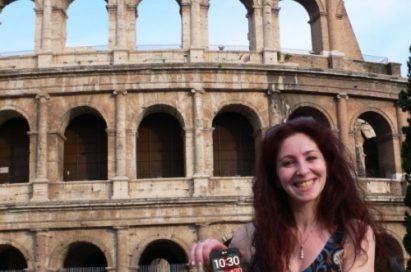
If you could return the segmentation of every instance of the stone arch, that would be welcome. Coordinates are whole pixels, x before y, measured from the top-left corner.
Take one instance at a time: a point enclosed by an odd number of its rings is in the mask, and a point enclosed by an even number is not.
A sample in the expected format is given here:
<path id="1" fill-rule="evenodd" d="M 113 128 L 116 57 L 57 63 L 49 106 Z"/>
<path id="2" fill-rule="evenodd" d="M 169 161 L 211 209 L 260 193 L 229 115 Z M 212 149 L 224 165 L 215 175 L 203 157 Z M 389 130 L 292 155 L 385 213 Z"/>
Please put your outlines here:
<path id="1" fill-rule="evenodd" d="M 356 114 L 350 125 L 354 138 L 356 148 L 355 152 L 357 169 L 359 176 L 386 178 L 391 178 L 395 173 L 395 167 L 394 144 L 393 139 L 395 130 L 392 122 L 386 114 L 378 109 L 374 108 L 369 108 Z"/>
<path id="2" fill-rule="evenodd" d="M 165 102 L 155 103 L 151 104 L 141 108 L 143 108 L 143 110 L 136 114 L 132 125 L 133 131 L 137 131 L 139 126 L 141 122 L 144 118 L 145 117 L 153 113 L 160 112 L 169 114 L 177 119 L 183 129 L 184 128 L 186 127 L 186 122 L 184 117 L 181 111 L 178 107 L 173 106 L 173 103 L 167 101 L 167 102 L 163 101 Z"/>
<path id="3" fill-rule="evenodd" d="M 109 142 L 107 130 L 107 124 L 100 114 L 94 110 L 88 107 L 78 107 L 71 111 L 69 122 L 64 131 L 64 137 L 65 137 L 63 154 L 63 181 L 90 180 L 106 180 L 108 175 L 108 146 Z"/>
<path id="4" fill-rule="evenodd" d="M 170 235 L 164 235 L 166 236 L 154 237 L 150 237 L 144 240 L 139 247 L 135 249 L 130 260 L 131 267 L 139 267 L 157 259 L 165 259 L 169 263 L 176 260 L 181 264 L 186 264 L 188 260 L 189 245 L 181 240 Z M 171 256 L 165 255 L 170 252 L 170 248 L 172 248 Z M 166 248 L 168 252 L 164 252 Z"/>
<path id="5" fill-rule="evenodd" d="M 65 259 L 69 250 L 71 245 L 78 243 L 85 243 L 90 244 L 98 248 L 104 255 L 107 262 L 107 267 L 114 267 L 114 261 L 110 249 L 111 247 L 103 242 L 96 240 L 96 238 L 88 235 L 83 235 L 73 235 L 69 238 L 64 240 L 57 245 L 51 250 L 50 259 L 50 267 L 59 269 L 63 268 Z"/>
<path id="6" fill-rule="evenodd" d="M 142 115 L 143 117 L 138 126 L 136 136 L 136 150 L 135 148 L 136 160 L 137 178 L 150 178 L 181 177 L 185 176 L 185 145 L 184 128 L 182 125 L 182 118 L 175 109 L 164 105 L 155 105 L 146 109 Z"/>
<path id="7" fill-rule="evenodd" d="M 25 111 L 19 108 L 13 107 L 5 107 L 0 109 L 0 125 L 9 120 L 13 118 L 22 118 L 27 122 L 29 129 L 29 131 L 32 131 L 35 126 L 32 122 L 34 121 L 31 119 L 29 114 Z"/>
<path id="8" fill-rule="evenodd" d="M 216 116 L 221 113 L 229 111 L 238 113 L 245 117 L 249 121 L 253 128 L 255 134 L 258 135 L 261 131 L 263 122 L 259 114 L 257 109 L 252 105 L 244 101 L 236 100 L 227 101 L 222 104 L 217 106 L 213 116 L 208 117 L 210 118 L 205 118 L 205 124 L 204 124 L 206 128 L 212 128 L 212 123 Z"/>
<path id="9" fill-rule="evenodd" d="M 30 131 L 30 126 L 25 117 L 15 110 L 6 110 L 4 109 L 0 111 L 0 166 L 4 170 L 0 174 L 0 183 L 22 183 L 29 182 L 30 170 L 30 138 L 28 134 Z"/>
<path id="10" fill-rule="evenodd" d="M 319 122 L 329 128 L 334 128 L 334 125 L 330 116 L 329 113 L 319 106 L 311 103 L 300 103 L 302 104 L 295 105 L 290 111 L 290 113 L 287 119 L 293 119 L 297 117 L 301 117 L 306 116 L 312 117 Z"/>
<path id="11" fill-rule="evenodd" d="M 406 260 L 402 243 L 402 237 L 400 237 L 395 233 L 389 230 L 385 231 L 387 232 L 381 233 L 377 233 L 377 237 L 382 241 L 389 259 L 390 263 L 390 267 L 389 271 L 405 271 L 404 265 Z M 378 265 L 378 260 L 376 260 L 376 265 Z M 378 251 L 378 242 L 376 250 Z"/>
<path id="12" fill-rule="evenodd" d="M 13 248 L 19 252 L 23 257 L 25 259 L 26 265 L 25 269 L 30 270 L 28 271 L 32 270 L 32 263 L 34 262 L 33 257 L 29 252 L 31 251 L 25 248 L 25 247 L 14 241 L 7 239 L 0 239 L 0 253 L 3 246 L 4 247 L 9 247 Z"/>
<path id="13" fill-rule="evenodd" d="M 84 114 L 90 114 L 102 119 L 106 124 L 108 129 L 108 124 L 107 120 L 108 120 L 102 113 L 101 111 L 97 110 L 97 108 L 89 105 L 81 104 L 75 106 L 71 108 L 63 114 L 60 118 L 56 118 L 56 122 L 60 122 L 58 123 L 60 124 L 55 126 L 58 127 L 58 131 L 64 136 L 64 132 L 71 120 L 75 119 L 74 118 Z"/>
<path id="14" fill-rule="evenodd" d="M 227 104 L 219 109 L 212 120 L 213 134 L 212 132 L 213 149 L 212 153 L 213 163 L 213 176 L 251 176 L 254 168 L 255 154 L 255 146 L 261 130 L 261 124 L 255 111 L 241 104 Z"/>

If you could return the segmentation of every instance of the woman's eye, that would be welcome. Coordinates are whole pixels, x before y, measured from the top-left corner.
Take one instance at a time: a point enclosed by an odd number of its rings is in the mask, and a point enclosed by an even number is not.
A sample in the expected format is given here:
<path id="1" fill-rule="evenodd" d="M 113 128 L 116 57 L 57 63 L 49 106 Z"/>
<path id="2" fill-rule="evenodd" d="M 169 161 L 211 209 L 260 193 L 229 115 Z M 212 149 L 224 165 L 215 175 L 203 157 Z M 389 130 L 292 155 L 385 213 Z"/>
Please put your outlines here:
<path id="1" fill-rule="evenodd" d="M 307 159 L 307 161 L 313 161 L 317 159 L 317 157 L 315 156 L 308 156 Z"/>
<path id="2" fill-rule="evenodd" d="M 288 167 L 292 165 L 293 163 L 293 161 L 289 160 L 285 161 L 284 160 L 281 164 L 282 167 Z"/>

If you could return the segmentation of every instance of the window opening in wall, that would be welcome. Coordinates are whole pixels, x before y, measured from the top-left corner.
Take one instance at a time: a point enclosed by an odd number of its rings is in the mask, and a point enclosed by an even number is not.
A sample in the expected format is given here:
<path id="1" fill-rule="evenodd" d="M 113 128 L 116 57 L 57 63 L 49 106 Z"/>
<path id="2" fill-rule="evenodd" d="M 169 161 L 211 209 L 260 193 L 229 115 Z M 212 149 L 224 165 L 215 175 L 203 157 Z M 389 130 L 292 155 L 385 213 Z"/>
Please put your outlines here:
<path id="1" fill-rule="evenodd" d="M 288 53 L 301 54 L 307 54 L 312 51 L 311 28 L 309 24 L 309 15 L 305 8 L 300 4 L 294 1 L 290 0 L 279 1 L 280 12 L 279 13 L 280 37 L 281 51 Z"/>
<path id="2" fill-rule="evenodd" d="M 208 14 L 209 50 L 249 50 L 248 27 L 247 10 L 240 0 L 211 0 Z"/>
<path id="3" fill-rule="evenodd" d="M 108 13 L 106 7 L 106 2 L 103 0 L 74 0 L 68 8 L 67 15 L 67 37 L 66 46 L 69 47 L 90 46 L 97 49 L 106 49 L 108 44 Z"/>
<path id="4" fill-rule="evenodd" d="M 0 272 L 4 271 L 21 272 L 25 271 L 27 267 L 27 262 L 25 258 L 21 252 L 17 249 L 12 246 L 6 245 L 0 245 Z"/>
<path id="5" fill-rule="evenodd" d="M 182 128 L 176 119 L 170 115 L 165 113 L 153 113 L 144 118 L 138 129 L 137 148 L 137 174 L 138 178 L 176 177 L 180 177 L 184 176 L 184 170 L 183 139 Z"/>
<path id="6" fill-rule="evenodd" d="M 82 180 L 107 180 L 107 143 L 106 124 L 102 119 L 90 114 L 85 114 L 77 117 L 72 120 L 66 129 L 65 134 L 66 140 L 64 146 L 64 171 L 63 175 L 65 181 Z"/>
<path id="7" fill-rule="evenodd" d="M 107 261 L 105 256 L 103 252 L 96 246 L 92 244 L 84 242 L 79 242 L 73 244 L 69 247 L 67 255 L 64 261 L 64 268 L 61 270 L 64 272 L 105 272 L 107 265 Z"/>
<path id="8" fill-rule="evenodd" d="M 357 160 L 357 171 L 360 176 L 379 178 L 391 178 L 395 172 L 395 163 L 393 149 L 393 139 L 391 129 L 386 120 L 376 113 L 371 112 L 367 112 L 360 115 L 354 126 L 355 151 Z"/>
<path id="9" fill-rule="evenodd" d="M 296 109 L 291 113 L 288 119 L 290 120 L 293 119 L 300 117 L 310 117 L 314 119 L 323 125 L 329 128 L 331 128 L 331 126 L 328 120 L 324 114 L 320 111 L 312 107 L 304 106 Z"/>
<path id="10" fill-rule="evenodd" d="M 14 183 L 29 182 L 29 137 L 27 133 L 29 129 L 27 122 L 22 118 L 13 118 L 0 125 L 0 183 Z"/>
<path id="11" fill-rule="evenodd" d="M 182 35 L 181 32 L 181 24 L 180 7 L 176 0 L 142 0 L 137 7 L 136 36 L 137 48 L 140 50 L 157 50 L 166 49 L 181 48 Z"/>
<path id="12" fill-rule="evenodd" d="M 158 240 L 149 244 L 142 254 L 139 263 L 139 267 L 138 272 L 165 271 L 176 272 L 189 271 L 187 265 L 188 259 L 184 250 L 181 246 L 172 241 L 168 240 Z"/>
<path id="13" fill-rule="evenodd" d="M 214 176 L 251 176 L 254 165 L 254 158 L 255 150 L 253 129 L 247 119 L 240 114 L 233 112 L 225 112 L 217 115 L 213 121 L 213 150 L 214 172 Z"/>
<path id="14" fill-rule="evenodd" d="M 0 13 L 0 57 L 3 55 L 12 55 L 32 53 L 34 48 L 35 13 L 34 8 L 35 7 L 33 1 L 25 0 L 19 0 L 6 5 Z"/>

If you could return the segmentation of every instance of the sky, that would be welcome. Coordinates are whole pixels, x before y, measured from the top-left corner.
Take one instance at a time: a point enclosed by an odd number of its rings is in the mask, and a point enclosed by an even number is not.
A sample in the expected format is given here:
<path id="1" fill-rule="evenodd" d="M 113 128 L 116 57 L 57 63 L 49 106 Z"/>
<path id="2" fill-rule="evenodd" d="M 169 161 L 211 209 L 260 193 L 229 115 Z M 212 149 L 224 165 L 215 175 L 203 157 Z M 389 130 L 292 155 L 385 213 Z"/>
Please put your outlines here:
<path id="1" fill-rule="evenodd" d="M 407 67 L 406 63 L 410 54 L 408 50 L 411 44 L 411 0 L 345 0 L 345 5 L 360 47 L 363 54 L 385 58 L 392 62 L 402 63 L 402 76 L 407 76 Z M 174 0 L 142 0 L 138 7 L 138 17 L 136 30 L 138 47 L 143 49 L 153 45 L 178 47 L 181 42 L 181 23 L 178 3 Z M 67 12 L 67 37 L 66 46 L 107 46 L 108 34 L 107 11 L 103 0 L 74 0 Z M 217 45 L 248 46 L 246 10 L 239 0 L 210 0 L 209 19 L 209 45 Z M 18 0 L 6 6 L 0 14 L 0 55 L 7 52 L 26 51 L 33 51 L 34 29 L 34 3 L 29 0 Z M 296 2 L 292 0 L 281 0 L 280 5 L 280 35 L 282 48 L 303 50 L 307 51 L 311 50 L 311 44 L 310 31 L 307 12 Z"/>

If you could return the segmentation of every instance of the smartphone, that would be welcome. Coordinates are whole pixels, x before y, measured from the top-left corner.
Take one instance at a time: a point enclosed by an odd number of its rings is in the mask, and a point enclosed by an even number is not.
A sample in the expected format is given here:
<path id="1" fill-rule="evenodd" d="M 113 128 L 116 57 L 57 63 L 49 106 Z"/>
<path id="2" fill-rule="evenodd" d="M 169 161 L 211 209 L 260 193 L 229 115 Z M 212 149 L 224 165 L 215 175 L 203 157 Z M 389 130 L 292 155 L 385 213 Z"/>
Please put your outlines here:
<path id="1" fill-rule="evenodd" d="M 239 250 L 236 248 L 229 248 L 227 249 L 213 250 L 210 254 L 209 258 L 211 267 L 213 272 L 246 272 L 242 263 L 242 262 Z"/>

